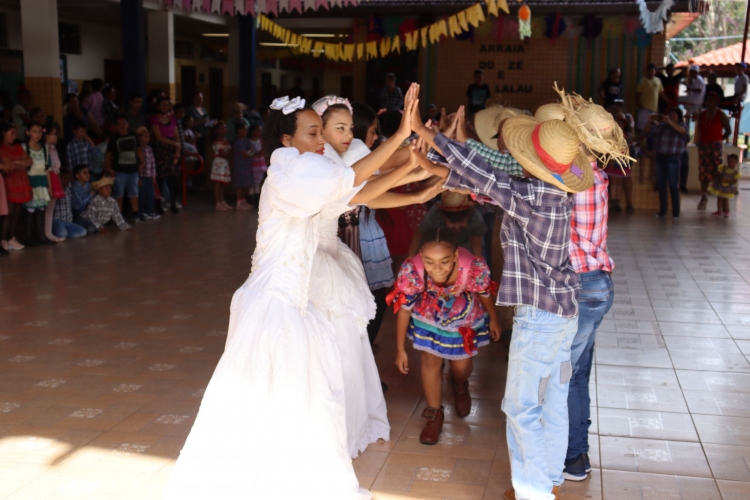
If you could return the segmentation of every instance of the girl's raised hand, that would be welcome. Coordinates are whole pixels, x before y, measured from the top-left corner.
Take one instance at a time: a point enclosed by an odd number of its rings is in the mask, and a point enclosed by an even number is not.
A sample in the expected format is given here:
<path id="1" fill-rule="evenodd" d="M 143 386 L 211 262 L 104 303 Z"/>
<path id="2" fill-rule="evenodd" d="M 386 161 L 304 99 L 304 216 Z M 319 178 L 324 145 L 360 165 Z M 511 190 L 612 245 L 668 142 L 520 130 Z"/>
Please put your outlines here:
<path id="1" fill-rule="evenodd" d="M 395 363 L 398 369 L 401 373 L 405 375 L 409 373 L 408 360 L 408 356 L 405 351 L 397 352 L 396 357 Z"/>
<path id="2" fill-rule="evenodd" d="M 416 124 L 421 124 L 421 118 L 419 115 L 418 102 L 419 88 L 419 84 L 415 83 L 412 83 L 406 94 L 404 101 L 404 110 L 402 114 L 402 120 L 399 129 L 399 134 L 405 139 L 411 135 L 413 128 Z M 414 121 L 414 113 L 416 109 L 416 121 Z"/>

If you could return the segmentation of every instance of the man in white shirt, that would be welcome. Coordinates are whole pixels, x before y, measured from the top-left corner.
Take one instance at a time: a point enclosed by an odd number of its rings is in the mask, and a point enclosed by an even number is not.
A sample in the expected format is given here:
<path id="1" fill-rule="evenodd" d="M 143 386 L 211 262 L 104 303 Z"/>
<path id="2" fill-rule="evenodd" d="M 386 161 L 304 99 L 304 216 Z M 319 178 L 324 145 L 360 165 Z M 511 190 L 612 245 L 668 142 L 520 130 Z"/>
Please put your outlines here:
<path id="1" fill-rule="evenodd" d="M 706 87 L 706 82 L 700 75 L 700 66 L 693 64 L 690 68 L 689 76 L 686 82 L 687 92 L 686 96 L 680 98 L 678 102 L 684 105 L 688 116 L 693 116 L 699 114 L 705 99 Z"/>
<path id="2" fill-rule="evenodd" d="M 726 109 L 735 113 L 739 110 L 739 108 L 746 99 L 747 95 L 748 84 L 750 80 L 748 76 L 745 72 L 748 66 L 746 62 L 740 62 L 735 65 L 736 75 L 734 86 L 734 95 L 728 96 L 722 101 L 721 108 Z"/>

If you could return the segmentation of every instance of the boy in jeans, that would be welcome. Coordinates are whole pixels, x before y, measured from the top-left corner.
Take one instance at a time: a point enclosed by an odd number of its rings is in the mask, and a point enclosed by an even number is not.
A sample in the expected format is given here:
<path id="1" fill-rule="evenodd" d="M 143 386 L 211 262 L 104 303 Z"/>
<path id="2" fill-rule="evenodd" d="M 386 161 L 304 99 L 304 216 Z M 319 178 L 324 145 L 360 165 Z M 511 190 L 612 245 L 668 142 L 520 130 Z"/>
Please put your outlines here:
<path id="1" fill-rule="evenodd" d="M 128 121 L 124 115 L 119 115 L 115 122 L 116 133 L 109 140 L 106 153 L 104 171 L 107 176 L 115 178 L 112 193 L 120 210 L 122 210 L 123 196 L 129 197 L 133 221 L 139 221 L 138 206 L 138 179 L 137 137 L 129 132 Z"/>
<path id="2" fill-rule="evenodd" d="M 500 238 L 505 259 L 497 305 L 516 306 L 513 335 L 510 347 L 508 374 L 503 409 L 507 416 L 507 432 L 514 488 L 504 495 L 509 500 L 552 500 L 563 479 L 562 475 L 567 446 L 568 426 L 567 395 L 571 374 L 570 347 L 577 330 L 579 281 L 568 256 L 571 231 L 572 193 L 588 190 L 593 183 L 593 174 L 587 158 L 580 150 L 580 142 L 573 127 L 560 120 L 542 122 L 531 117 L 519 116 L 507 120 L 499 126 L 506 146 L 523 168 L 524 178 L 514 178 L 494 168 L 476 152 L 464 144 L 452 140 L 425 127 L 416 116 L 413 120 L 415 131 L 448 161 L 450 169 L 445 185 L 447 189 L 463 189 L 489 197 L 505 211 Z"/>
<path id="3" fill-rule="evenodd" d="M 92 183 L 92 190 L 97 193 L 89 204 L 87 208 L 75 221 L 76 225 L 80 225 L 86 229 L 88 234 L 98 231 L 101 232 L 106 232 L 105 225 L 111 221 L 115 222 L 119 229 L 124 231 L 133 229 L 123 218 L 118 207 L 116 202 L 111 198 L 112 186 L 114 180 L 110 177 L 105 177 L 100 180 Z"/>

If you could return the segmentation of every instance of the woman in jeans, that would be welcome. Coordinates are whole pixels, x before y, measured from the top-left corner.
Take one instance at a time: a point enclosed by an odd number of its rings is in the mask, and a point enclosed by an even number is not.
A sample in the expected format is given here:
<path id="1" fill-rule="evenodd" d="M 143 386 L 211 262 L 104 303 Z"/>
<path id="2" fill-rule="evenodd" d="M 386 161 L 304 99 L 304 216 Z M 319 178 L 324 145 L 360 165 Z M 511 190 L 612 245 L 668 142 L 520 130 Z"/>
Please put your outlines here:
<path id="1" fill-rule="evenodd" d="M 171 209 L 174 214 L 179 212 L 176 202 L 179 191 L 178 182 L 180 171 L 180 163 L 181 145 L 175 117 L 170 112 L 171 106 L 170 99 L 161 96 L 156 103 L 156 114 L 152 116 L 151 121 L 152 142 L 151 144 L 156 163 L 156 170 L 158 181 L 165 180 L 170 192 Z"/>

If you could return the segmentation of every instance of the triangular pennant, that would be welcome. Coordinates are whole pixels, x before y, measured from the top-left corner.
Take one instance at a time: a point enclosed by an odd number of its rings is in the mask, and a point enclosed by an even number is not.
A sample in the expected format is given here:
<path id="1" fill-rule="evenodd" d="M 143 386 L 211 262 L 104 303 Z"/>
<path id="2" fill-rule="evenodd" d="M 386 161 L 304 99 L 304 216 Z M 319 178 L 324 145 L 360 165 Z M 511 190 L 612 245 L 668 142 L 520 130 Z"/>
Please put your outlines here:
<path id="1" fill-rule="evenodd" d="M 329 9 L 329 4 L 328 0 L 315 0 L 315 9 L 318 10 L 322 7 L 326 9 Z"/>
<path id="2" fill-rule="evenodd" d="M 485 17 L 484 12 L 480 4 L 476 4 L 468 9 L 467 10 L 467 18 L 470 24 L 476 28 L 483 22 L 485 21 Z"/>
<path id="3" fill-rule="evenodd" d="M 358 59 L 362 59 L 364 56 L 364 44 L 362 43 L 358 43 L 356 46 L 356 51 L 357 57 Z"/>
<path id="4" fill-rule="evenodd" d="M 437 30 L 438 38 L 439 40 L 441 36 L 447 38 L 448 36 L 448 31 L 447 24 L 445 20 L 446 19 L 441 19 L 437 24 Z"/>
<path id="5" fill-rule="evenodd" d="M 279 0 L 278 5 L 278 11 L 281 12 L 289 12 L 289 0 Z"/>
<path id="6" fill-rule="evenodd" d="M 235 15 L 244 15 L 245 13 L 245 4 L 244 0 L 234 0 L 234 9 Z"/>
<path id="7" fill-rule="evenodd" d="M 414 35 L 418 32 L 414 32 L 406 33 L 405 38 L 405 42 L 406 48 L 409 52 L 410 51 L 416 50 L 415 38 Z"/>
<path id="8" fill-rule="evenodd" d="M 507 14 L 510 14 L 509 8 L 507 2 L 507 0 L 497 0 L 497 4 L 499 8 Z"/>
<path id="9" fill-rule="evenodd" d="M 304 8 L 304 10 L 315 10 L 316 8 L 316 0 L 303 0 Z"/>
<path id="10" fill-rule="evenodd" d="M 353 61 L 355 49 L 355 45 L 353 44 L 347 44 L 345 45 L 344 46 L 344 57 L 346 61 L 351 62 Z"/>
<path id="11" fill-rule="evenodd" d="M 496 0 L 487 0 L 487 4 L 488 14 L 493 15 L 497 17 L 499 14 L 497 5 Z"/>
<path id="12" fill-rule="evenodd" d="M 386 55 L 390 53 L 390 49 L 391 41 L 389 38 L 385 37 L 381 40 L 380 47 L 380 52 L 382 55 Z"/>
<path id="13" fill-rule="evenodd" d="M 302 15 L 303 11 L 302 0 L 289 0 L 289 13 L 291 13 L 296 10 Z"/>
<path id="14" fill-rule="evenodd" d="M 211 12 L 212 2 L 213 4 L 212 0 L 203 0 L 201 9 L 202 11 L 207 13 Z"/>
<path id="15" fill-rule="evenodd" d="M 463 32 L 469 31 L 469 28 L 466 16 L 466 11 L 462 11 L 458 13 L 458 18 L 459 24 Z"/>
<path id="16" fill-rule="evenodd" d="M 255 8 L 256 12 L 265 14 L 267 13 L 266 6 L 266 0 L 256 0 L 256 3 Z"/>
<path id="17" fill-rule="evenodd" d="M 369 42 L 366 44 L 367 54 L 367 60 L 378 57 L 377 46 L 377 42 L 375 41 L 371 41 L 373 42 Z"/>
<path id="18" fill-rule="evenodd" d="M 266 13 L 268 14 L 272 14 L 277 17 L 278 17 L 278 0 L 266 0 Z"/>
<path id="19" fill-rule="evenodd" d="M 448 17 L 449 34 L 451 37 L 455 37 L 461 33 L 458 22 L 458 19 L 456 15 L 455 15 Z"/>
<path id="20" fill-rule="evenodd" d="M 400 42 L 400 36 L 396 35 L 393 39 L 391 45 L 391 52 L 396 52 L 401 53 Z"/>
<path id="21" fill-rule="evenodd" d="M 323 46 L 322 42 L 316 41 L 313 46 L 313 55 L 314 57 L 318 57 L 322 54 Z"/>
<path id="22" fill-rule="evenodd" d="M 427 46 L 427 42 L 428 28 L 424 27 L 420 29 L 420 35 L 422 48 L 426 48 Z"/>
<path id="23" fill-rule="evenodd" d="M 255 16 L 255 0 L 245 0 L 245 6 L 244 13 L 247 15 Z"/>
<path id="24" fill-rule="evenodd" d="M 222 0 L 222 4 L 221 11 L 222 14 L 229 13 L 230 15 L 234 15 L 235 11 L 234 7 L 234 0 Z"/>

